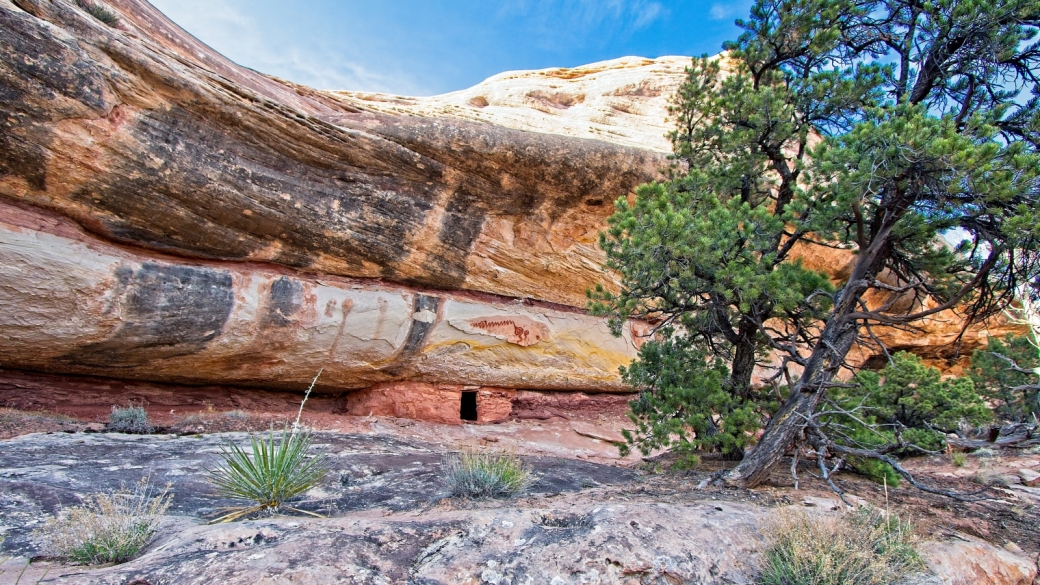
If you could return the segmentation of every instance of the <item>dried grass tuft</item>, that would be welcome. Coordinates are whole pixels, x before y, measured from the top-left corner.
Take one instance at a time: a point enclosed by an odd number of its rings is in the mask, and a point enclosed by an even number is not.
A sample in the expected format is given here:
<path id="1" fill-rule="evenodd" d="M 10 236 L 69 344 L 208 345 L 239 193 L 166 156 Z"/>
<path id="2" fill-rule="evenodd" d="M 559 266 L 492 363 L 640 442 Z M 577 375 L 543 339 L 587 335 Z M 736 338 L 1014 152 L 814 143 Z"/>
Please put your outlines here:
<path id="1" fill-rule="evenodd" d="M 534 479 L 531 469 L 517 455 L 509 453 L 483 452 L 468 450 L 447 456 L 444 462 L 445 480 L 453 496 L 482 498 L 487 497 L 509 497 L 517 495 L 530 487 Z"/>
<path id="2" fill-rule="evenodd" d="M 855 512 L 834 516 L 787 510 L 781 511 L 766 528 L 770 544 L 764 556 L 765 562 L 760 582 L 764 585 L 883 585 L 895 582 L 905 575 L 922 570 L 924 566 L 915 549 L 917 538 L 909 523 L 902 523 L 898 517 L 880 510 L 865 508 Z"/>
<path id="3" fill-rule="evenodd" d="M 169 485 L 155 495 L 145 477 L 132 488 L 123 487 L 114 493 L 89 495 L 83 505 L 61 510 L 33 533 L 42 543 L 46 554 L 64 561 L 80 564 L 122 563 L 135 557 L 143 550 L 160 526 L 161 520 L 170 505 Z"/>

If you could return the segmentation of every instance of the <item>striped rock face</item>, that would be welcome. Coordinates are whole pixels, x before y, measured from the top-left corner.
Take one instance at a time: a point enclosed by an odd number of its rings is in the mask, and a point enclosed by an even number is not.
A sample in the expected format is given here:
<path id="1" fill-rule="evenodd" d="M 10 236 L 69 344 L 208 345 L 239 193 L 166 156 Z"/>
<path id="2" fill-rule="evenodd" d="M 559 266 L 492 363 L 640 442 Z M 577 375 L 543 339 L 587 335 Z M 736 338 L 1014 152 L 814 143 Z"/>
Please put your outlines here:
<path id="1" fill-rule="evenodd" d="M 615 339 L 601 320 L 584 313 L 585 290 L 611 278 L 603 274 L 596 240 L 615 199 L 666 171 L 666 96 L 680 82 L 685 59 L 624 59 L 582 68 L 499 75 L 471 91 L 395 105 L 396 97 L 313 91 L 239 67 L 188 35 L 143 0 L 116 0 L 107 3 L 121 18 L 114 28 L 100 23 L 70 1 L 0 0 L 0 291 L 1 363 L 7 368 L 167 382 L 301 389 L 323 367 L 320 389 L 333 391 L 396 382 L 558 390 L 625 391 L 617 372 L 637 351 L 630 331 Z"/>
<path id="2" fill-rule="evenodd" d="M 596 242 L 616 199 L 667 172 L 667 99 L 683 79 L 686 58 L 620 59 L 576 68 L 503 73 L 467 90 L 426 98 L 312 90 L 241 68 L 190 36 L 143 0 L 109 0 L 120 19 L 116 27 L 105 26 L 69 0 L 0 0 L 0 297 L 0 364 L 8 369 L 180 383 L 301 389 L 323 367 L 321 391 L 405 387 L 402 382 L 448 387 L 626 392 L 617 369 L 631 360 L 650 329 L 631 322 L 621 338 L 612 337 L 603 322 L 584 313 L 585 291 L 599 283 L 614 286 Z M 894 346 L 927 354 L 959 329 L 937 320 L 934 331 L 910 340 L 886 331 Z M 805 262 L 839 273 L 842 260 L 806 250 Z"/>
<path id="3" fill-rule="evenodd" d="M 91 374 L 195 384 L 214 383 L 279 388 L 304 388 L 317 370 L 324 367 L 321 388 L 363 388 L 376 383 L 402 379 L 506 387 L 608 391 L 624 390 L 615 373 L 636 351 L 630 331 L 615 339 L 601 320 L 575 310 L 473 294 L 420 289 L 334 277 L 310 278 L 290 271 L 230 262 L 189 262 L 171 257 L 145 256 L 95 240 L 69 222 L 28 209 L 0 204 L 0 260 L 4 281 L 0 302 L 0 325 L 7 339 L 0 346 L 0 363 L 44 371 Z"/>

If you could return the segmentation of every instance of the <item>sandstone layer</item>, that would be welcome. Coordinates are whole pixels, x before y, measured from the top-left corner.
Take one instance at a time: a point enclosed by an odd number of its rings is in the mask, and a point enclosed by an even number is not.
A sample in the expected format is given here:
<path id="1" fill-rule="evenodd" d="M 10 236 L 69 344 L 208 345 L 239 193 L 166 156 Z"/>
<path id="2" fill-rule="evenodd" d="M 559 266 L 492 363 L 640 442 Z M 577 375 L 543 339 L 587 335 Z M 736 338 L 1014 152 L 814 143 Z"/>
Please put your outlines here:
<path id="1" fill-rule="evenodd" d="M 364 404 L 387 415 L 412 410 L 415 403 L 472 385 L 500 397 L 518 390 L 624 391 L 616 369 L 634 357 L 647 326 L 633 323 L 619 340 L 583 311 L 586 290 L 600 282 L 612 285 L 595 242 L 617 199 L 668 171 L 667 100 L 684 76 L 685 57 L 625 58 L 575 68 L 503 73 L 467 90 L 426 98 L 314 90 L 239 67 L 180 29 L 143 0 L 112 0 L 105 4 L 120 16 L 116 26 L 104 25 L 71 0 L 0 0 L 0 326 L 4 334 L 0 363 L 7 368 L 187 384 L 221 384 L 300 390 L 323 367 L 320 392 L 374 387 Z M 940 359 L 959 331 L 954 318 L 938 315 L 921 332 L 875 331 L 891 346 Z M 807 249 L 805 260 L 841 278 L 843 258 Z M 985 343 L 985 328 L 971 331 L 961 352 Z M 875 356 L 868 348 L 855 357 L 863 362 Z M 489 397 L 488 412 L 504 410 Z"/>
<path id="2" fill-rule="evenodd" d="M 365 109 L 363 100 L 347 99 L 284 83 L 236 66 L 185 34 L 142 0 L 111 2 L 121 16 L 119 28 L 106 27 L 69 1 L 18 0 L 27 12 L 4 0 L 0 44 L 5 116 L 0 195 L 51 210 L 79 222 L 96 237 L 152 251 L 216 260 L 265 262 L 321 273 L 540 299 L 582 307 L 585 289 L 602 279 L 595 239 L 613 200 L 656 176 L 668 165 L 664 153 L 597 140 L 581 139 L 453 118 L 423 117 Z"/>
<path id="3" fill-rule="evenodd" d="M 300 389 L 322 366 L 322 387 L 360 388 L 392 380 L 499 387 L 602 391 L 622 390 L 616 370 L 636 353 L 632 338 L 613 339 L 599 321 L 582 313 L 585 290 L 603 279 L 595 238 L 616 199 L 667 168 L 666 155 L 656 150 L 596 139 L 520 130 L 475 119 L 413 115 L 367 106 L 372 100 L 310 90 L 239 67 L 191 37 L 142 0 L 109 2 L 121 18 L 115 28 L 100 23 L 71 1 L 0 0 L 0 107 L 5 113 L 0 144 L 0 303 L 6 340 L 0 352 L 4 367 L 187 383 L 221 383 Z M 605 65 L 595 90 L 618 99 L 653 99 L 662 115 L 663 89 L 675 83 L 674 62 L 635 68 L 628 61 Z M 639 72 L 665 78 L 664 84 L 642 84 Z"/>
<path id="4" fill-rule="evenodd" d="M 0 299 L 0 325 L 6 334 L 0 360 L 24 368 L 82 374 L 115 373 L 120 377 L 200 384 L 217 383 L 303 389 L 320 369 L 321 388 L 361 388 L 389 380 L 461 381 L 489 386 L 610 391 L 624 390 L 615 377 L 618 366 L 627 362 L 635 346 L 630 332 L 615 339 L 602 321 L 582 312 L 457 293 L 431 291 L 331 277 L 315 279 L 272 267 L 232 263 L 186 263 L 175 258 L 146 257 L 92 239 L 69 222 L 28 209 L 0 204 L 0 263 L 6 272 Z"/>

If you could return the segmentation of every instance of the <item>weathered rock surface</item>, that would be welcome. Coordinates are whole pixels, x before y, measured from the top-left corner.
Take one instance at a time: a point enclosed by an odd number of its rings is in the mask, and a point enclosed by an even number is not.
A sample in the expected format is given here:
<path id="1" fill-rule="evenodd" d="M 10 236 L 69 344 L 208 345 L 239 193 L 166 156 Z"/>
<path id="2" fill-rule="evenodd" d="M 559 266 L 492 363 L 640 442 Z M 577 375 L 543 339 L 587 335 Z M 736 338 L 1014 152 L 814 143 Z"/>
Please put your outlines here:
<path id="1" fill-rule="evenodd" d="M 449 584 L 520 583 L 664 583 L 753 584 L 766 541 L 761 526 L 775 512 L 766 493 L 663 489 L 632 471 L 579 461 L 544 457 L 526 458 L 539 477 L 529 496 L 517 500 L 478 502 L 446 499 L 441 476 L 443 445 L 381 435 L 316 434 L 318 448 L 330 456 L 334 472 L 298 506 L 332 516 L 327 519 L 277 517 L 213 526 L 202 525 L 202 517 L 234 502 L 211 497 L 202 471 L 216 462 L 222 440 L 245 440 L 242 434 L 197 437 L 61 434 L 29 435 L 5 442 L 0 455 L 0 528 L 6 535 L 3 551 L 21 558 L 0 565 L 0 578 L 27 574 L 30 582 L 71 584 L 180 583 L 440 583 Z M 138 480 L 148 474 L 154 483 L 171 482 L 175 501 L 160 535 L 142 557 L 125 564 L 99 568 L 73 567 L 37 562 L 26 568 L 25 559 L 40 549 L 30 532 L 60 505 L 75 505 L 84 495 Z M 936 575 L 909 576 L 899 585 L 1028 585 L 1036 573 L 1027 559 L 971 538 L 959 537 L 953 541 L 925 544 L 921 551 Z"/>
<path id="2" fill-rule="evenodd" d="M 1037 577 L 1037 566 L 1036 562 L 996 547 L 979 539 L 959 534 L 955 539 L 941 542 L 927 542 L 922 545 L 922 555 L 933 572 L 949 585 L 972 585 L 986 583 L 1013 585 L 1032 585 Z"/>
<path id="3" fill-rule="evenodd" d="M 395 382 L 524 390 L 623 391 L 617 370 L 637 353 L 639 323 L 614 340 L 600 321 L 583 314 L 584 290 L 607 280 L 595 241 L 615 200 L 667 170 L 667 100 L 683 78 L 684 57 L 626 58 L 575 68 L 503 73 L 467 90 L 426 98 L 311 90 L 240 67 L 194 39 L 143 0 L 108 1 L 121 18 L 115 28 L 101 24 L 71 0 L 0 0 L 0 325 L 5 335 L 0 362 L 8 368 L 168 382 L 300 389 L 324 366 L 320 392 Z M 892 347 L 926 354 L 957 336 L 955 321 L 938 314 L 919 336 L 879 330 Z M 840 278 L 842 264 L 831 258 L 821 265 Z M 968 335 L 962 351 L 984 342 L 984 335 Z"/>
<path id="4" fill-rule="evenodd" d="M 406 113 L 426 117 L 437 117 L 486 122 L 505 127 L 599 140 L 667 153 L 671 153 L 671 144 L 666 135 L 674 129 L 669 122 L 668 99 L 678 88 L 690 63 L 690 57 L 669 56 L 653 59 L 626 57 L 573 68 L 553 68 L 531 71 L 511 71 L 496 75 L 468 89 L 431 97 L 410 97 L 347 91 L 328 92 L 335 96 L 346 98 L 361 107 L 392 114 Z"/>
<path id="5" fill-rule="evenodd" d="M 631 339 L 613 340 L 599 322 L 569 307 L 583 307 L 585 289 L 603 279 L 595 239 L 614 198 L 655 177 L 668 164 L 660 151 L 459 119 L 416 116 L 365 106 L 370 100 L 317 92 L 242 69 L 193 39 L 142 0 L 111 1 L 121 20 L 116 28 L 104 26 L 71 1 L 0 0 L 0 108 L 5 113 L 0 144 L 0 295 L 6 338 L 0 357 L 6 367 L 190 383 L 222 383 L 297 388 L 324 365 L 324 386 L 358 388 L 389 380 L 575 390 L 621 390 L 616 368 L 636 353 Z M 619 100 L 656 100 L 651 117 L 663 113 L 664 87 L 675 83 L 675 61 L 653 65 L 620 62 L 600 67 L 605 78 L 590 86 Z"/>
<path id="6" fill-rule="evenodd" d="M 449 289 L 460 288 L 583 306 L 585 289 L 601 279 L 595 237 L 615 198 L 657 175 L 667 165 L 663 152 L 451 118 L 420 117 L 362 109 L 365 101 L 338 97 L 274 80 L 238 67 L 195 41 L 142 0 L 121 0 L 109 3 L 121 14 L 119 29 L 105 26 L 68 1 L 19 0 L 18 7 L 3 0 L 0 81 L 4 89 L 3 196 L 53 210 L 80 223 L 99 238 L 147 249 L 197 258 L 265 262 L 350 277 L 377 278 Z"/>
<path id="7" fill-rule="evenodd" d="M 320 368 L 322 388 L 360 388 L 400 378 L 506 387 L 606 390 L 623 390 L 615 371 L 636 352 L 630 335 L 615 339 L 601 320 L 573 310 L 442 292 L 423 292 L 390 284 L 360 283 L 339 278 L 316 279 L 267 267 L 228 263 L 187 263 L 172 258 L 155 259 L 89 239 L 74 226 L 29 210 L 0 203 L 0 262 L 7 276 L 0 290 L 0 324 L 7 340 L 0 348 L 0 361 L 26 368 L 87 374 L 117 372 L 118 376 L 188 383 L 219 383 L 303 389 Z"/>

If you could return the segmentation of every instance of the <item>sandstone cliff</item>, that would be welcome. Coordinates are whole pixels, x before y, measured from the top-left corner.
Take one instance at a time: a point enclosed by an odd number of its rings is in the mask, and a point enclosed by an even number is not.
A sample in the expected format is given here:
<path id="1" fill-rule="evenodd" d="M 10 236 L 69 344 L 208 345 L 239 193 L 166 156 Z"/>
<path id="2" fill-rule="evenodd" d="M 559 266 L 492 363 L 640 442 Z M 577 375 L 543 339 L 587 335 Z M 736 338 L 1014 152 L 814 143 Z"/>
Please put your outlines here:
<path id="1" fill-rule="evenodd" d="M 577 68 L 503 73 L 467 90 L 426 98 L 312 90 L 239 67 L 189 35 L 143 0 L 112 0 L 107 3 L 121 18 L 115 26 L 104 25 L 71 0 L 0 0 L 0 330 L 0 364 L 6 368 L 195 384 L 212 383 L 300 389 L 324 366 L 320 390 L 352 389 L 403 381 L 425 384 L 434 398 L 443 386 L 624 392 L 616 369 L 635 355 L 639 334 L 612 338 L 602 322 L 583 313 L 584 291 L 604 279 L 596 238 L 616 199 L 667 170 L 667 98 L 682 80 L 686 58 L 620 59 Z M 957 332 L 937 319 L 929 336 L 886 333 L 894 344 L 927 352 Z M 840 261 L 817 257 L 818 265 L 838 274 Z"/>
<path id="2" fill-rule="evenodd" d="M 633 338 L 613 339 L 599 321 L 583 314 L 584 290 L 602 278 L 595 237 L 615 198 L 656 177 L 667 164 L 659 135 L 653 149 L 632 147 L 646 134 L 663 134 L 664 95 L 682 72 L 678 61 L 621 60 L 573 74 L 592 105 L 644 100 L 653 126 L 631 113 L 633 132 L 613 142 L 573 130 L 577 116 L 559 133 L 523 131 L 523 111 L 501 124 L 477 114 L 494 106 L 468 105 L 473 116 L 389 108 L 371 96 L 317 92 L 240 68 L 191 37 L 142 0 L 110 1 L 121 20 L 112 28 L 96 20 L 71 1 L 0 0 L 0 89 L 4 115 L 0 155 L 0 303 L 5 340 L 0 360 L 7 367 L 192 383 L 215 382 L 297 388 L 324 365 L 323 387 L 356 388 L 397 379 L 546 389 L 621 390 L 616 370 L 635 353 Z M 549 119 L 528 126 L 553 131 Z"/>

